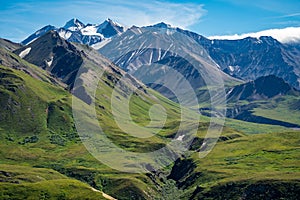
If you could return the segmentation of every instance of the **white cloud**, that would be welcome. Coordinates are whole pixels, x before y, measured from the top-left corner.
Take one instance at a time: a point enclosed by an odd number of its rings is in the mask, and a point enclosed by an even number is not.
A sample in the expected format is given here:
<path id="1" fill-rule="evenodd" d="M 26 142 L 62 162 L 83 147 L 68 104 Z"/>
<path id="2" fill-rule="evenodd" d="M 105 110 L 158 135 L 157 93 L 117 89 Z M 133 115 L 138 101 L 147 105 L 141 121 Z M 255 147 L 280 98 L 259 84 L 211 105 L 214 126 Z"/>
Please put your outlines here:
<path id="1" fill-rule="evenodd" d="M 287 43 L 300 42 L 300 27 L 286 27 L 288 28 L 278 29 L 271 29 L 258 32 L 248 33 L 238 35 L 238 34 L 233 35 L 213 36 L 207 37 L 210 39 L 218 39 L 231 40 L 242 39 L 247 37 L 251 37 L 258 38 L 262 36 L 270 36 L 282 43 Z"/>

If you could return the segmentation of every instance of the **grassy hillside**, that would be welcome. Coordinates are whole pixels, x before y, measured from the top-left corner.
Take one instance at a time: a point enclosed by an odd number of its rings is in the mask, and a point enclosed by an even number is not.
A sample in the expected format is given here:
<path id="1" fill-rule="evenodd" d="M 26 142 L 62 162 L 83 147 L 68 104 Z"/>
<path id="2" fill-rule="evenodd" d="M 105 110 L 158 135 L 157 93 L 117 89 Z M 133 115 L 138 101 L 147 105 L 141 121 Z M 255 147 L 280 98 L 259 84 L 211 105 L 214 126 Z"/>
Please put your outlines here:
<path id="1" fill-rule="evenodd" d="M 98 161 L 90 154 L 82 143 L 76 131 L 72 111 L 72 101 L 70 93 L 58 84 L 53 84 L 46 80 L 35 78 L 29 73 L 9 67 L 0 66 L 0 181 L 0 198 L 23 199 L 58 199 L 103 199 L 102 194 L 91 189 L 92 187 L 119 199 L 209 199 L 228 194 L 229 198 L 243 198 L 242 194 L 258 194 L 262 191 L 281 192 L 281 197 L 298 193 L 299 187 L 300 168 L 298 164 L 299 156 L 299 132 L 278 126 L 262 125 L 234 120 L 228 120 L 217 145 L 207 157 L 200 159 L 199 152 L 209 121 L 208 117 L 200 117 L 201 122 L 197 134 L 197 138 L 193 141 L 190 151 L 173 165 L 168 166 L 160 171 L 146 174 L 133 174 L 125 173 L 114 170 Z M 146 88 L 139 89 L 131 96 L 129 104 L 132 120 L 139 125 L 147 125 L 150 121 L 149 109 L 159 101 L 168 115 L 164 128 L 150 138 L 138 138 L 124 132 L 119 128 L 114 119 L 110 99 L 115 84 L 122 76 L 108 66 L 106 71 L 99 81 L 96 93 L 96 112 L 99 123 L 110 140 L 120 147 L 129 151 L 138 152 L 148 152 L 160 148 L 169 142 L 175 134 L 181 119 L 179 106 L 155 92 Z M 188 131 L 194 126 L 193 122 L 184 126 L 184 131 Z M 86 60 L 93 67 L 99 67 L 96 62 Z M 118 99 L 123 100 L 122 92 L 117 92 Z M 160 128 L 152 125 L 151 130 L 155 131 Z M 37 66 L 25 65 L 31 70 Z M 124 163 L 130 163 L 129 159 L 124 159 Z M 263 190 L 255 189 L 257 185 Z M 126 83 L 132 87 L 131 81 Z M 196 114 L 190 111 L 191 116 Z M 257 133 L 252 135 L 248 133 Z"/>
<path id="2" fill-rule="evenodd" d="M 0 199 L 66 199 L 97 199 L 101 200 L 106 198 L 103 197 L 102 193 L 94 190 L 87 184 L 85 184 L 77 180 L 68 178 L 65 176 L 55 171 L 50 169 L 40 168 L 34 168 L 26 166 L 8 165 L 1 164 L 0 167 L 1 171 L 0 176 L 1 181 L 0 186 Z"/>
<path id="3" fill-rule="evenodd" d="M 20 71 L 7 68 L 8 67 L 0 66 L 0 74 L 1 78 L 0 91 L 1 95 L 0 98 L 0 102 L 2 110 L 0 115 L 2 120 L 0 122 L 2 128 L 10 132 L 19 133 L 18 135 L 35 134 L 41 133 L 47 129 L 47 125 L 45 120 L 43 120 L 47 118 L 47 111 L 48 105 L 46 105 L 52 101 L 55 102 L 59 99 L 67 95 L 67 93 L 55 86 L 46 83 L 41 81 L 38 81 Z"/>
<path id="4" fill-rule="evenodd" d="M 53 169 L 61 173 L 86 183 L 96 188 L 104 191 L 114 196 L 128 198 L 127 191 L 131 191 L 131 196 L 144 199 L 151 194 L 155 196 L 157 194 L 155 185 L 146 175 L 140 174 L 135 175 L 123 173 L 113 170 L 99 162 L 93 157 L 89 153 L 82 144 L 76 132 L 72 116 L 71 103 L 71 94 L 62 88 L 34 78 L 24 72 L 2 66 L 0 67 L 1 79 L 1 107 L 0 114 L 1 118 L 0 125 L 0 135 L 1 139 L 0 146 L 0 163 L 5 164 L 9 164 L 11 168 L 16 170 L 22 165 L 49 169 Z M 113 122 L 113 118 L 110 113 L 110 105 L 106 97 L 112 89 L 104 80 L 100 85 L 103 90 L 97 95 L 99 106 L 97 110 L 101 125 L 109 130 L 111 139 L 117 142 L 121 147 L 130 149 L 134 151 L 148 151 L 162 144 L 169 139 L 165 139 L 160 136 L 154 136 L 151 140 L 147 139 L 132 139 L 135 137 L 129 137 L 122 133 Z M 8 191 L 2 195 L 8 195 L 18 199 L 24 189 L 28 192 L 23 195 L 37 195 L 40 191 L 36 188 L 44 188 L 48 192 L 53 185 L 50 180 L 47 182 L 41 182 L 34 184 L 29 184 L 25 183 L 21 187 L 19 184 L 9 183 L 3 185 L 3 190 Z M 131 106 L 135 117 L 136 123 L 145 124 L 149 118 L 147 110 L 152 103 L 150 98 L 141 100 L 139 96 L 136 95 L 132 97 Z M 176 129 L 176 119 L 179 115 L 178 110 L 174 103 L 162 97 L 156 93 L 172 116 L 167 122 L 171 127 L 163 130 L 162 135 L 171 135 Z M 64 183 L 65 180 L 60 182 L 63 190 L 68 190 L 68 183 Z M 25 171 L 23 175 L 26 179 L 30 179 L 33 175 Z M 54 190 L 50 195 L 54 197 L 61 193 Z M 5 165 L 1 165 L 0 170 L 5 171 Z M 85 186 L 77 182 L 79 187 Z M 72 189 L 69 193 L 76 194 Z M 76 199 L 74 195 L 69 198 Z M 12 191 L 16 191 L 14 197 Z M 86 191 L 89 192 L 94 193 L 90 190 Z"/>
<path id="5" fill-rule="evenodd" d="M 194 152 L 188 157 L 177 162 L 174 167 L 170 176 L 185 193 L 182 198 L 190 199 L 190 197 L 204 199 L 243 199 L 248 189 L 252 187 L 253 191 L 248 195 L 249 199 L 256 199 L 255 195 L 267 195 L 260 197 L 264 199 L 269 194 L 271 199 L 280 199 L 280 195 L 284 199 L 293 199 L 299 192 L 299 185 L 300 169 L 298 160 L 300 155 L 299 142 L 300 132 L 286 132 L 282 133 L 274 133 L 254 135 L 238 135 L 240 136 L 229 135 L 221 140 L 207 157 L 200 159 L 198 152 Z M 261 189 L 254 185 L 264 185 Z M 279 196 L 275 195 L 279 192 Z"/>
<path id="6" fill-rule="evenodd" d="M 263 104 L 260 106 L 256 108 L 254 108 L 254 114 L 258 116 L 261 116 L 266 117 L 272 119 L 283 121 L 291 123 L 300 125 L 300 111 L 299 113 L 300 105 L 300 99 L 299 97 L 289 96 L 290 97 L 285 97 L 277 98 L 270 102 Z"/>

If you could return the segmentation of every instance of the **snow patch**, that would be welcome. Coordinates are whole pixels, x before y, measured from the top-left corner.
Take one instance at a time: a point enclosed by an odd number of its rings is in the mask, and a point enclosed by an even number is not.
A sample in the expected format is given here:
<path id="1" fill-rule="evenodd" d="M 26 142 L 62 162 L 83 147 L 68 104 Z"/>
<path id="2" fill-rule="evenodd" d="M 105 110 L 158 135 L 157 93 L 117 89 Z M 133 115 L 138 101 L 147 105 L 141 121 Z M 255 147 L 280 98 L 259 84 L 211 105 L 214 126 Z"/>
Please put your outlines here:
<path id="1" fill-rule="evenodd" d="M 31 50 L 31 47 L 29 47 L 27 48 L 20 53 L 19 55 L 22 59 L 23 58 L 27 55 L 28 55 Z"/>
<path id="2" fill-rule="evenodd" d="M 136 53 L 134 50 L 128 60 L 130 62 L 132 58 Z"/>
<path id="3" fill-rule="evenodd" d="M 262 42 L 262 40 L 258 39 L 258 40 L 254 42 L 257 44 L 261 44 Z"/>
<path id="4" fill-rule="evenodd" d="M 171 29 L 167 29 L 166 34 L 169 35 L 173 35 L 174 31 Z"/>
<path id="5" fill-rule="evenodd" d="M 236 65 L 237 66 L 228 66 L 228 68 L 230 71 L 231 72 L 235 72 L 233 71 L 239 72 L 240 70 L 240 66 Z"/>
<path id="6" fill-rule="evenodd" d="M 161 60 L 161 48 L 159 48 L 158 51 L 159 52 L 158 56 L 158 60 Z"/>
<path id="7" fill-rule="evenodd" d="M 78 29 L 78 27 L 70 27 L 66 29 L 69 29 L 67 30 L 73 31 L 77 31 Z"/>
<path id="8" fill-rule="evenodd" d="M 46 61 L 46 62 L 49 68 L 52 64 L 53 60 L 53 56 L 52 55 L 49 61 Z"/>
<path id="9" fill-rule="evenodd" d="M 235 88 L 232 88 L 228 91 L 227 96 L 229 96 L 231 94 L 234 89 Z"/>
<path id="10" fill-rule="evenodd" d="M 153 52 L 152 50 L 150 56 L 149 61 L 149 63 L 150 65 L 153 58 Z"/>
<path id="11" fill-rule="evenodd" d="M 98 50 L 107 44 L 111 41 L 111 38 L 107 38 L 109 39 L 105 39 L 100 42 L 96 43 L 90 46 L 93 48 L 97 50 Z"/>
<path id="12" fill-rule="evenodd" d="M 212 60 L 215 65 L 216 65 L 218 69 L 221 69 L 220 65 L 218 64 L 213 60 Z"/>
<path id="13" fill-rule="evenodd" d="M 140 28 L 135 28 L 131 30 L 133 31 L 132 32 L 136 34 L 137 35 L 142 34 L 142 30 L 141 32 Z"/>
<path id="14" fill-rule="evenodd" d="M 68 31 L 62 30 L 60 31 L 58 32 L 60 33 L 58 33 L 60 37 L 65 38 L 63 39 L 67 40 L 71 37 L 72 33 Z"/>
<path id="15" fill-rule="evenodd" d="M 177 136 L 179 137 L 175 140 L 182 141 L 184 137 L 184 136 L 185 135 L 180 135 L 182 136 Z"/>
<path id="16" fill-rule="evenodd" d="M 38 39 L 40 37 L 37 37 L 28 42 L 25 44 L 27 45 Z"/>
<path id="17" fill-rule="evenodd" d="M 98 28 L 96 26 L 90 25 L 92 26 L 88 26 L 80 30 L 80 31 L 82 34 L 83 35 L 96 35 L 102 37 L 100 38 L 104 38 L 104 36 L 102 34 L 98 33 L 97 32 Z"/>
<path id="18" fill-rule="evenodd" d="M 125 27 L 123 25 L 115 21 L 110 20 L 113 25 L 120 27 Z"/>

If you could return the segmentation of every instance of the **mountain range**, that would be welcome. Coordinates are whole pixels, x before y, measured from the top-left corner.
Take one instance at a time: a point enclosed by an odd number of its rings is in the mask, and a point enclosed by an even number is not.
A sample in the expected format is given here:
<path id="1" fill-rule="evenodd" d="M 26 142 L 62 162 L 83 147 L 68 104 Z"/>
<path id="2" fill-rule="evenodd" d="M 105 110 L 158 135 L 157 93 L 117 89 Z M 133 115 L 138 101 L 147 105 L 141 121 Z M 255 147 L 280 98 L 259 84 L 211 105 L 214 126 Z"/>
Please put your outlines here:
<path id="1" fill-rule="evenodd" d="M 283 44 L 270 37 L 248 38 L 237 40 L 210 40 L 198 34 L 162 23 L 150 26 L 125 28 L 109 19 L 99 25 L 85 24 L 73 18 L 60 28 L 49 25 L 37 31 L 19 44 L 0 38 L 0 199 L 162 199 L 299 199 L 300 189 L 299 149 L 300 105 L 299 76 L 299 44 Z M 207 136 L 207 131 L 222 105 L 214 110 L 210 100 L 223 100 L 217 95 L 224 95 L 227 109 L 225 123 L 216 146 L 206 157 L 200 158 L 200 154 L 216 135 Z M 166 151 L 173 158 L 173 162 L 164 157 L 153 157 L 156 162 L 170 164 L 160 169 L 148 156 L 139 166 L 136 161 L 135 154 L 152 152 L 170 146 L 174 142 L 188 141 L 188 148 L 184 155 Z M 98 141 L 101 134 L 92 132 L 100 124 L 105 136 L 100 146 L 87 145 L 86 141 Z M 142 168 L 147 173 L 126 173 L 109 166 L 117 162 L 123 169 Z M 128 129 L 132 122 L 139 127 L 149 127 L 151 137 L 138 137 L 145 129 Z M 99 157 L 105 157 L 106 163 L 101 162 L 90 154 L 104 147 Z M 116 149 L 109 149 L 109 141 L 124 151 L 115 153 Z M 162 128 L 159 123 L 164 111 L 167 115 Z M 123 158 L 118 154 L 126 151 L 135 153 Z M 189 102 L 182 105 L 177 95 L 181 95 Z M 128 98 L 129 118 L 123 103 Z M 77 109 L 81 110 L 84 115 L 79 123 Z M 182 120 L 182 107 L 186 107 L 186 119 Z M 194 127 L 196 131 L 192 139 L 187 135 Z M 193 101 L 190 91 L 194 91 L 198 101 Z M 184 87 L 185 80 L 192 88 Z M 115 113 L 122 117 L 117 122 Z M 95 106 L 94 111 L 88 106 Z M 96 121 L 91 117 L 96 114 Z"/>
<path id="2" fill-rule="evenodd" d="M 300 53 L 299 44 L 293 43 L 282 44 L 272 37 L 248 38 L 235 40 L 225 40 L 209 39 L 196 33 L 178 28 L 173 27 L 162 22 L 155 25 L 141 28 L 133 26 L 132 28 L 138 29 L 161 28 L 176 31 L 193 38 L 197 43 L 203 47 L 208 54 L 219 67 L 223 71 L 229 75 L 245 81 L 253 80 L 262 76 L 274 75 L 282 78 L 294 87 L 300 90 L 300 80 L 299 59 Z M 96 25 L 89 24 L 85 25 L 77 19 L 71 19 L 62 28 L 57 28 L 51 25 L 46 26 L 36 32 L 21 42 L 23 44 L 27 44 L 44 34 L 50 30 L 54 30 L 58 32 L 61 37 L 69 41 L 88 45 L 92 46 L 104 54 L 108 47 L 103 47 L 110 42 L 110 38 L 118 35 L 122 35 L 128 29 L 109 19 L 105 20 L 102 24 Z M 127 71 L 125 63 L 128 67 L 135 58 L 129 56 L 130 60 L 115 60 L 116 58 L 109 58 L 121 65 L 124 70 Z M 144 55 L 138 55 L 139 59 L 145 60 L 149 60 L 151 53 L 144 53 Z M 116 42 L 121 38 L 115 40 L 108 45 L 110 49 L 117 46 Z M 128 35 L 131 29 L 124 35 Z M 105 48 L 102 52 L 101 48 Z M 123 55 L 122 59 L 126 59 Z M 126 36 L 120 36 L 124 38 Z M 153 60 L 155 63 L 157 60 Z"/>
<path id="3" fill-rule="evenodd" d="M 102 24 L 85 24 L 75 18 L 73 18 L 67 22 L 63 27 L 58 28 L 52 25 L 48 25 L 40 29 L 31 35 L 21 42 L 21 44 L 26 45 L 30 43 L 41 36 L 52 30 L 58 32 L 61 37 L 68 41 L 73 42 L 90 45 L 90 46 L 95 45 L 99 43 L 109 39 L 114 36 L 123 33 L 126 29 L 126 28 L 114 22 L 110 19 L 105 20 Z"/>

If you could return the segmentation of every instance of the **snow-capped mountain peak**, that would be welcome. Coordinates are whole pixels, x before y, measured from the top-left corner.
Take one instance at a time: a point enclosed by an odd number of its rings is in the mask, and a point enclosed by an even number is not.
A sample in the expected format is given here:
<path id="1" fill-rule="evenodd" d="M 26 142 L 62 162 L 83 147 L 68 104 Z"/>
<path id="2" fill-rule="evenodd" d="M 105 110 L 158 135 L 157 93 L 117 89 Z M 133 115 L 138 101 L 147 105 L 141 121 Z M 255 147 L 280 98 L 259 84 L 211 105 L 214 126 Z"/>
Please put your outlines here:
<path id="1" fill-rule="evenodd" d="M 117 34 L 119 34 L 125 31 L 125 28 L 119 24 L 115 22 L 108 18 L 107 20 L 106 20 L 101 24 L 97 26 L 97 33 L 99 33 L 103 35 L 104 37 L 109 38 Z"/>
<path id="2" fill-rule="evenodd" d="M 79 19 L 74 18 L 70 20 L 62 27 L 65 29 L 67 29 L 71 31 L 77 31 L 85 27 L 85 24 L 78 20 Z"/>
<path id="3" fill-rule="evenodd" d="M 116 35 L 119 35 L 126 31 L 126 28 L 110 19 L 109 18 L 100 24 L 90 24 L 90 23 L 86 25 L 77 19 L 73 18 L 67 22 L 63 27 L 57 28 L 53 26 L 49 25 L 44 27 L 28 37 L 21 43 L 26 45 L 45 34 L 50 30 L 54 30 L 59 33 L 60 37 L 64 38 L 64 39 L 69 41 L 78 43 L 85 44 L 92 46 L 96 45 Z"/>

